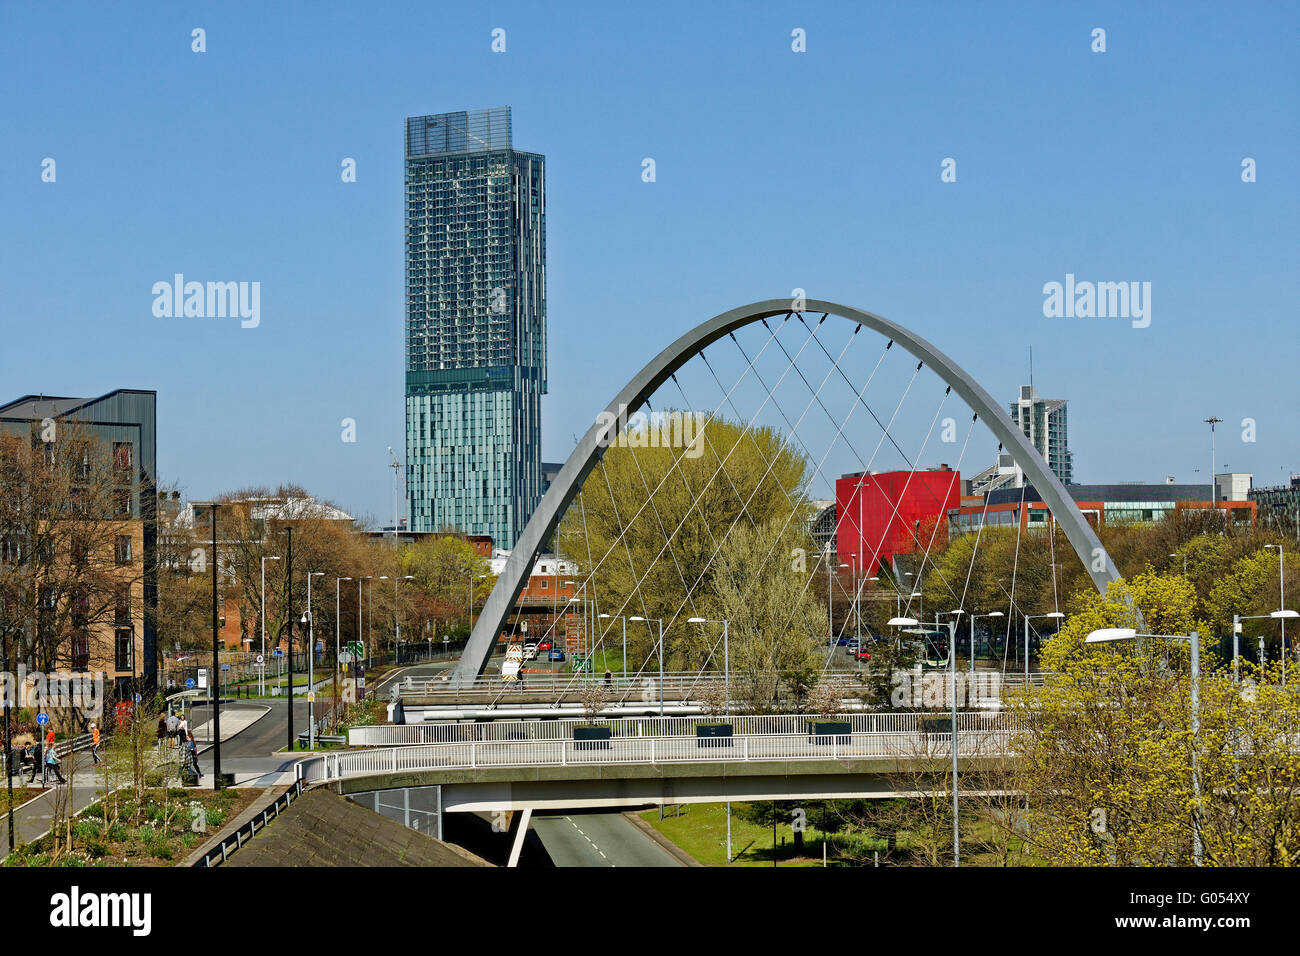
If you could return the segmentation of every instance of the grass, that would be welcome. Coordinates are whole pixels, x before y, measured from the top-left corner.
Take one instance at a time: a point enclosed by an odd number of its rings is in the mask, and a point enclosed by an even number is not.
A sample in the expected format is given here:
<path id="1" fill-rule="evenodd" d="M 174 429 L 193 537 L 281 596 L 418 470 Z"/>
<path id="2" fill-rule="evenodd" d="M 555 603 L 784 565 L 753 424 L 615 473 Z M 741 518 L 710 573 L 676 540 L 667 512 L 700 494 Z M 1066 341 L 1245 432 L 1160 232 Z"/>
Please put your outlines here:
<path id="1" fill-rule="evenodd" d="M 737 812 L 738 804 L 733 803 L 731 827 L 734 859 L 728 864 L 726 856 L 726 804 L 712 804 L 692 804 L 666 808 L 664 820 L 658 820 L 658 810 L 646 811 L 639 815 L 656 830 L 704 866 L 771 866 L 773 854 L 773 829 L 744 821 Z M 828 866 L 870 865 L 872 851 L 879 851 L 882 863 L 887 859 L 887 840 L 861 835 L 831 834 L 826 846 Z M 820 866 L 826 835 L 810 827 L 805 833 L 805 844 L 802 856 L 795 856 L 793 831 L 788 823 L 776 827 L 776 854 L 778 866 Z M 969 828 L 963 824 L 963 865 L 996 867 L 1003 865 L 1002 859 L 992 851 L 970 852 L 979 839 L 991 834 L 991 825 L 976 823 Z M 1008 863 L 1013 866 L 1046 866 L 1045 860 L 1021 852 L 1022 842 L 1013 838 Z M 912 858 L 913 834 L 903 830 L 898 837 L 898 847 L 904 858 Z"/>
<path id="2" fill-rule="evenodd" d="M 174 866 L 249 804 L 260 793 L 256 789 L 219 791 L 175 788 L 165 791 L 160 788 L 139 794 L 124 793 L 116 821 L 110 821 L 111 814 L 103 801 L 93 804 L 72 822 L 72 848 L 62 850 L 58 858 L 54 858 L 52 837 L 46 836 L 34 843 L 21 846 L 3 864 L 9 866 L 130 866 L 143 867 Z"/>
<path id="3" fill-rule="evenodd" d="M 726 805 L 720 804 L 692 804 L 666 808 L 664 820 L 658 820 L 658 809 L 640 813 L 642 819 L 704 866 L 726 866 Z M 773 829 L 741 820 L 733 803 L 731 830 L 734 857 L 729 866 L 771 866 L 773 859 Z M 813 839 L 813 832 L 806 833 L 804 855 L 796 857 L 794 851 L 794 836 L 790 825 L 776 826 L 776 856 L 778 865 L 821 866 L 821 839 Z"/>

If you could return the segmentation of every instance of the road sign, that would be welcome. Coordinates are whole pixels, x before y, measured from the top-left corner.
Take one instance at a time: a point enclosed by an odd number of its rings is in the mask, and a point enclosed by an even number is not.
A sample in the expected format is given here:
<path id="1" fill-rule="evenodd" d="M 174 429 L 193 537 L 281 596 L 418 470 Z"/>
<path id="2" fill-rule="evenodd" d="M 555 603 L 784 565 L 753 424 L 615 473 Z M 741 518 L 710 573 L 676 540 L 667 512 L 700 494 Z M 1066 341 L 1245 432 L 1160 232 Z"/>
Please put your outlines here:
<path id="1" fill-rule="evenodd" d="M 594 669 L 591 659 L 577 654 L 573 654 L 571 660 L 571 671 L 576 672 L 581 671 L 590 672 Z"/>
<path id="2" fill-rule="evenodd" d="M 39 726 L 43 726 L 47 724 L 49 719 L 48 715 L 45 713 L 39 713 L 36 719 Z"/>
<path id="3" fill-rule="evenodd" d="M 223 671 L 229 671 L 232 667 L 228 664 L 222 664 L 220 669 Z"/>
<path id="4" fill-rule="evenodd" d="M 307 697 L 308 703 L 314 703 L 316 694 L 313 692 L 308 692 Z"/>
<path id="5" fill-rule="evenodd" d="M 262 665 L 265 663 L 265 659 L 263 655 L 259 653 L 256 657 L 255 660 L 258 665 Z"/>
<path id="6" fill-rule="evenodd" d="M 283 652 L 279 649 L 275 649 L 273 652 L 273 656 L 278 658 L 283 656 Z"/>
<path id="7" fill-rule="evenodd" d="M 196 681 L 192 678 L 187 678 L 185 682 L 185 686 L 189 689 L 194 689 Z"/>
<path id="8" fill-rule="evenodd" d="M 364 643 L 360 641 L 354 641 L 347 645 L 349 653 L 354 657 L 361 658 L 366 656 Z"/>
<path id="9" fill-rule="evenodd" d="M 197 685 L 198 689 L 206 689 L 208 686 L 208 672 L 207 668 L 199 668 L 197 671 Z"/>

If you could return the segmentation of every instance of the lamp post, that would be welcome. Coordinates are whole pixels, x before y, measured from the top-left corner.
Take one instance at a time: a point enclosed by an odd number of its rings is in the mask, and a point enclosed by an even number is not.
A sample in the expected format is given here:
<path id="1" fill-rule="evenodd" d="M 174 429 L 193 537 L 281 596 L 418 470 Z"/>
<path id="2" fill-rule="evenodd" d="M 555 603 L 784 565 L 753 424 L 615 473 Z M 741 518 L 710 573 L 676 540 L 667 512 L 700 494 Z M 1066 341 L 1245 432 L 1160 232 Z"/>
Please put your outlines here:
<path id="1" fill-rule="evenodd" d="M 293 680 L 292 654 L 294 617 L 293 613 L 292 570 L 292 526 L 287 526 L 286 531 L 287 541 L 285 574 L 285 589 L 288 671 L 287 719 L 286 724 L 288 750 L 292 752 L 294 745 L 293 696 L 292 692 Z"/>
<path id="2" fill-rule="evenodd" d="M 312 603 L 312 579 L 317 576 L 323 576 L 325 572 L 310 572 L 307 576 L 307 609 L 303 616 L 302 622 L 308 629 L 308 688 L 309 748 L 314 748 L 315 734 L 314 703 L 314 659 L 315 651 L 314 628 L 314 615 Z M 293 697 L 292 674 L 290 672 L 289 697 L 291 707 Z"/>
<path id="3" fill-rule="evenodd" d="M 1283 562 L 1284 545 L 1265 544 L 1265 549 L 1277 549 L 1279 557 L 1279 613 L 1275 616 L 1279 617 L 1281 632 L 1281 651 L 1280 655 L 1282 668 L 1281 676 L 1284 687 L 1286 683 L 1286 669 L 1287 655 L 1285 621 L 1288 615 L 1281 613 L 1285 608 L 1284 560 Z"/>
<path id="4" fill-rule="evenodd" d="M 664 657 L 663 634 L 663 623 L 662 618 L 650 619 L 640 616 L 632 616 L 627 619 L 634 622 L 643 622 L 657 621 L 659 628 L 658 648 L 659 658 L 659 703 L 660 717 L 664 716 Z"/>
<path id="5" fill-rule="evenodd" d="M 349 575 L 345 577 L 336 577 L 336 653 L 333 664 L 332 691 L 332 710 L 337 710 L 339 695 L 339 679 L 341 648 L 341 580 L 353 580 Z"/>
<path id="6" fill-rule="evenodd" d="M 1024 633 L 1025 637 L 1024 645 L 1025 651 L 1025 662 L 1024 667 L 1025 685 L 1027 689 L 1029 685 L 1030 624 L 1029 620 L 1042 618 L 1059 620 L 1066 616 L 1063 612 L 1055 611 L 1040 615 L 1025 615 L 1025 629 Z"/>
<path id="7" fill-rule="evenodd" d="M 1283 628 L 1286 619 L 1292 619 L 1300 617 L 1300 612 L 1287 609 L 1282 609 L 1262 615 L 1233 615 L 1233 678 L 1236 683 L 1238 679 L 1239 641 L 1242 630 L 1241 621 L 1256 619 L 1276 619 L 1280 621 Z M 1265 662 L 1264 653 L 1264 640 L 1262 635 L 1259 639 L 1259 660 L 1261 672 Z M 1282 655 L 1283 667 L 1282 676 L 1285 683 L 1285 644 Z"/>
<path id="8" fill-rule="evenodd" d="M 1192 631 L 1187 635 L 1140 634 L 1133 628 L 1105 628 L 1091 631 L 1084 640 L 1086 644 L 1131 640 L 1138 638 L 1150 638 L 1174 641 L 1185 640 L 1190 643 L 1191 687 L 1191 726 L 1193 741 L 1191 752 L 1191 767 L 1194 804 L 1193 809 L 1193 858 L 1196 866 L 1203 865 L 1203 848 L 1200 818 L 1200 786 L 1196 744 L 1199 733 L 1200 710 L 1200 652 L 1198 631 Z"/>
<path id="9" fill-rule="evenodd" d="M 265 606 L 265 561 L 270 560 L 280 561 L 279 556 L 262 556 L 261 561 L 261 653 L 262 663 L 259 669 L 259 696 L 265 696 L 265 659 L 266 645 Z"/>
<path id="10" fill-rule="evenodd" d="M 999 618 L 1006 616 L 1000 611 L 982 613 L 975 613 L 971 615 L 970 640 L 970 665 L 969 670 L 973 671 L 974 667 L 975 649 L 975 622 L 978 617 Z"/>
<path id="11" fill-rule="evenodd" d="M 1202 421 L 1210 425 L 1211 435 L 1211 460 L 1210 483 L 1210 505 L 1212 515 L 1217 506 L 1217 485 L 1215 473 L 1215 425 L 1224 420 L 1213 415 Z"/>
<path id="12" fill-rule="evenodd" d="M 1187 577 L 1187 559 L 1185 554 L 1182 554 L 1183 576 Z M 1180 557 L 1179 553 L 1171 553 L 1168 557 L 1175 558 Z"/>
<path id="13" fill-rule="evenodd" d="M 414 580 L 414 575 L 393 575 L 394 591 L 394 664 L 400 663 L 400 626 L 398 584 L 399 580 Z M 389 575 L 381 575 L 379 580 L 389 580 Z"/>
<path id="14" fill-rule="evenodd" d="M 212 722 L 214 790 L 221 789 L 222 780 L 220 758 L 220 683 L 219 650 L 218 587 L 217 524 L 216 520 L 218 504 L 214 501 L 210 506 L 212 569 L 212 673 L 209 683 L 213 711 Z"/>
<path id="15" fill-rule="evenodd" d="M 358 600 L 357 617 L 358 621 L 357 636 L 357 643 L 361 643 L 361 638 L 363 635 L 362 614 L 363 606 L 363 581 L 372 579 L 371 575 L 366 575 L 357 577 L 358 589 Z M 352 672 L 354 681 L 358 678 L 358 664 L 357 655 L 352 654 Z"/>
<path id="16" fill-rule="evenodd" d="M 699 617 L 692 617 L 688 619 L 688 623 L 721 623 L 723 627 L 724 659 L 724 712 L 729 714 L 729 702 L 730 698 L 729 691 L 729 620 L 712 620 Z"/>
<path id="17" fill-rule="evenodd" d="M 622 622 L 622 655 L 623 659 L 622 672 L 625 679 L 627 672 L 627 631 L 626 626 L 628 618 L 622 615 L 616 615 Z M 606 613 L 601 613 L 598 618 L 605 619 L 610 619 L 612 616 Z"/>

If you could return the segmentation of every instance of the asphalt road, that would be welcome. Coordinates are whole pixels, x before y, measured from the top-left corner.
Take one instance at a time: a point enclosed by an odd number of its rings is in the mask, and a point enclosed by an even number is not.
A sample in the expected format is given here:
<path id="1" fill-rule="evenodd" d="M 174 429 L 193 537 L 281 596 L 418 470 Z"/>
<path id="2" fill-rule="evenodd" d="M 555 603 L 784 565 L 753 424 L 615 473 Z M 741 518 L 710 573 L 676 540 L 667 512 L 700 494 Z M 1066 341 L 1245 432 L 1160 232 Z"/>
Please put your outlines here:
<path id="1" fill-rule="evenodd" d="M 549 815 L 539 815 L 535 813 L 530 824 L 557 867 L 674 867 L 682 865 L 620 813 L 580 813 Z"/>

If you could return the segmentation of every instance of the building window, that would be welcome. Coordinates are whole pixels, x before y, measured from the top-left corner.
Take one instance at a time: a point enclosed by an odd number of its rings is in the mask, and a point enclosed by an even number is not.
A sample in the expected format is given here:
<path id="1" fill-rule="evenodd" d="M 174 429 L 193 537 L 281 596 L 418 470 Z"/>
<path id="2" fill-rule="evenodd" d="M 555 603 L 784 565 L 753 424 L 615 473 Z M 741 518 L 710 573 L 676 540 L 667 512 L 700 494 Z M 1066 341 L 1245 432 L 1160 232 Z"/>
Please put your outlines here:
<path id="1" fill-rule="evenodd" d="M 117 565 L 129 565 L 132 561 L 132 540 L 130 535 L 119 535 L 116 540 L 115 557 Z"/>
<path id="2" fill-rule="evenodd" d="M 132 497 L 130 489 L 123 488 L 116 491 L 116 512 L 119 516 L 128 517 L 132 516 Z"/>
<path id="3" fill-rule="evenodd" d="M 129 628 L 123 628 L 115 630 L 115 668 L 119 671 L 128 671 L 133 670 L 133 630 Z"/>
<path id="4" fill-rule="evenodd" d="M 541 590 L 549 590 L 549 583 L 546 579 L 542 579 L 539 586 Z"/>
<path id="5" fill-rule="evenodd" d="M 114 470 L 120 474 L 130 474 L 132 466 L 132 445 L 128 442 L 114 442 L 112 450 Z"/>
<path id="6" fill-rule="evenodd" d="M 90 651 L 90 644 L 89 633 L 83 629 L 74 633 L 71 643 L 71 668 L 76 671 L 85 671 L 89 669 Z"/>
<path id="7" fill-rule="evenodd" d="M 131 594 L 129 585 L 120 585 L 115 590 L 114 619 L 115 625 L 128 625 L 132 622 L 131 611 Z"/>

